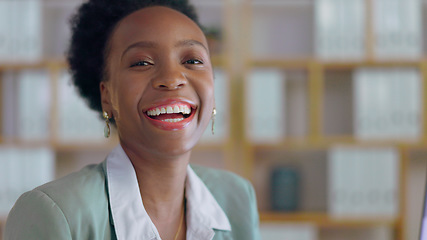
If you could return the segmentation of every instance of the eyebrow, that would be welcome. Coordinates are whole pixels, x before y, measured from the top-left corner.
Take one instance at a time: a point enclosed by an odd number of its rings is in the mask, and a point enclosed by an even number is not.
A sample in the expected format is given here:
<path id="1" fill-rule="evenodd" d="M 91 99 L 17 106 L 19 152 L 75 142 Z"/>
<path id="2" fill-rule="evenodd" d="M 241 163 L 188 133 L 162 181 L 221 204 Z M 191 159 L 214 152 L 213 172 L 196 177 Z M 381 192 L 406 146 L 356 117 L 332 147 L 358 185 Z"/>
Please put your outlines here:
<path id="1" fill-rule="evenodd" d="M 159 45 L 155 42 L 151 41 L 140 41 L 135 43 L 134 43 L 127 47 L 122 54 L 121 58 L 130 50 L 134 48 L 155 48 Z"/>
<path id="2" fill-rule="evenodd" d="M 122 57 L 130 50 L 134 48 L 156 48 L 159 46 L 156 42 L 150 41 L 141 41 L 134 43 L 127 47 L 124 51 L 122 55 Z M 182 40 L 176 43 L 174 46 L 177 47 L 193 46 L 195 45 L 203 47 L 208 53 L 208 50 L 206 46 L 200 42 L 196 40 L 189 39 L 187 40 Z"/>
<path id="3" fill-rule="evenodd" d="M 205 45 L 200 42 L 196 40 L 189 39 L 187 40 L 182 40 L 175 44 L 175 48 L 176 47 L 191 46 L 196 45 L 203 47 L 208 53 L 208 50 Z"/>

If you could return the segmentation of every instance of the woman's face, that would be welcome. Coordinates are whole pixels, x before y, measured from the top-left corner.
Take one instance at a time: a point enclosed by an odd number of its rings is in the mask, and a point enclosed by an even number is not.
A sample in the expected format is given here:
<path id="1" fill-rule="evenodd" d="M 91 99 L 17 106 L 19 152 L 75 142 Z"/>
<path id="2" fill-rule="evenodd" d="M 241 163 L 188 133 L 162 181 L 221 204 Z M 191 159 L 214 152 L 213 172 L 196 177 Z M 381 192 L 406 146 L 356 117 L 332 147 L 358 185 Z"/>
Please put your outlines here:
<path id="1" fill-rule="evenodd" d="M 156 6 L 142 9 L 129 15 L 119 22 L 112 34 L 107 59 L 108 80 L 100 84 L 103 109 L 112 114 L 115 120 L 121 143 L 133 148 L 158 155 L 172 156 L 182 154 L 191 150 L 203 133 L 210 119 L 213 107 L 213 73 L 208 51 L 207 42 L 204 35 L 198 26 L 186 16 L 169 8 Z"/>

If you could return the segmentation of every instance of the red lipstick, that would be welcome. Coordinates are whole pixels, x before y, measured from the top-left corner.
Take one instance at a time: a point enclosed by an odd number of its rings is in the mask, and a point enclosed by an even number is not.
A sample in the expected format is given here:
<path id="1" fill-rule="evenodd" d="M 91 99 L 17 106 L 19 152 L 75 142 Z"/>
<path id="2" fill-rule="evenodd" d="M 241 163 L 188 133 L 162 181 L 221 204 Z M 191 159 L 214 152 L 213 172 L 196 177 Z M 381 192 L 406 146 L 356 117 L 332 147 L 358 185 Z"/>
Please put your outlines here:
<path id="1" fill-rule="evenodd" d="M 163 102 L 156 106 L 151 107 L 144 112 L 144 116 L 150 123 L 159 128 L 165 130 L 170 131 L 174 131 L 184 129 L 193 119 L 195 115 L 196 109 L 189 103 L 184 101 L 168 100 L 170 101 Z"/>

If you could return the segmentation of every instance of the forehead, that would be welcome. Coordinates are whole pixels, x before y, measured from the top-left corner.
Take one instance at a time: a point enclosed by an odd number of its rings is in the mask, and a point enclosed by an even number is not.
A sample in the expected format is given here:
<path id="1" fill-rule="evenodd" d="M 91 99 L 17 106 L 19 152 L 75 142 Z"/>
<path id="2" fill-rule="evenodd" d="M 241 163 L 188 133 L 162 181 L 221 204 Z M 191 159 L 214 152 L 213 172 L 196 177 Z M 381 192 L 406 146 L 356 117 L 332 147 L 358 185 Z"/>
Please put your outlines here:
<path id="1" fill-rule="evenodd" d="M 141 9 L 128 15 L 119 22 L 112 34 L 112 44 L 115 45 L 131 44 L 137 41 L 153 41 L 157 42 L 168 41 L 179 41 L 183 39 L 193 39 L 205 43 L 206 40 L 202 31 L 196 23 L 183 14 L 175 10 L 166 7 L 158 6 L 154 6 Z"/>

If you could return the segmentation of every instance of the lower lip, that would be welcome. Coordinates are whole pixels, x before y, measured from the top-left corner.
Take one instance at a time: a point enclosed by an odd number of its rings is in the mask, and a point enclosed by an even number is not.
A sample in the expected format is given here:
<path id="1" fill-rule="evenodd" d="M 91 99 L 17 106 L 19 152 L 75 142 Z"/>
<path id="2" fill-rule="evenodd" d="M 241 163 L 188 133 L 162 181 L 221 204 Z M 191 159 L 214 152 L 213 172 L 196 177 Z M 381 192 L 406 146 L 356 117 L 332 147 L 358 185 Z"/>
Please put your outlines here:
<path id="1" fill-rule="evenodd" d="M 196 110 L 194 109 L 192 109 L 191 115 L 183 120 L 178 122 L 167 122 L 150 118 L 147 114 L 144 114 L 144 116 L 148 119 L 150 123 L 159 128 L 163 130 L 172 131 L 182 130 L 183 129 L 187 127 L 194 117 Z"/>

